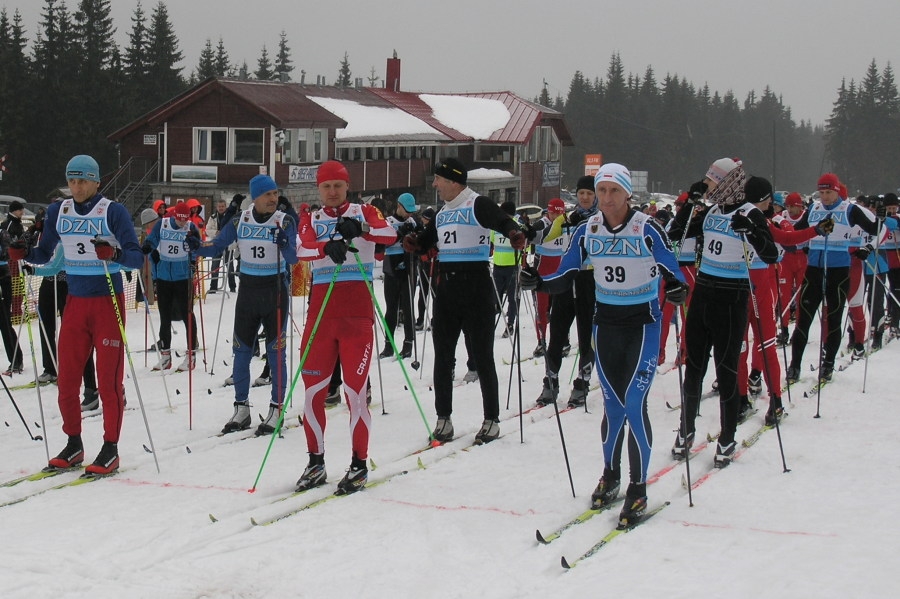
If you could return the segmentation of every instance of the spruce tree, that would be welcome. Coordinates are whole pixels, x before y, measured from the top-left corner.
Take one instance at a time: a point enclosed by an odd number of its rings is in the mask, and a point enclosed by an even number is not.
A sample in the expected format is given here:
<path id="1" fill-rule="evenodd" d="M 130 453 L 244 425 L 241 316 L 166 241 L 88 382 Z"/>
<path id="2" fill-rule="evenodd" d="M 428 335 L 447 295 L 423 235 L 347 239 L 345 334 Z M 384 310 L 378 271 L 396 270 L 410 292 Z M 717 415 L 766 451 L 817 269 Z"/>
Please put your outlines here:
<path id="1" fill-rule="evenodd" d="M 198 81 L 202 81 L 217 74 L 216 72 L 215 55 L 212 46 L 211 40 L 207 38 L 204 48 L 201 52 L 197 68 L 195 72 L 196 78 Z"/>
<path id="2" fill-rule="evenodd" d="M 257 69 L 253 72 L 256 79 L 263 81 L 268 81 L 272 79 L 275 74 L 272 63 L 268 55 L 267 47 L 263 45 L 260 57 L 257 62 Z"/>
<path id="3" fill-rule="evenodd" d="M 294 69 L 291 58 L 291 51 L 287 44 L 287 37 L 285 31 L 281 31 L 280 35 L 277 58 L 276 59 L 274 71 L 276 76 L 281 76 L 286 78 L 286 80 L 290 80 L 290 74 Z"/>
<path id="4" fill-rule="evenodd" d="M 350 87 L 352 84 L 351 73 L 348 54 L 346 51 L 343 58 L 341 61 L 337 79 L 335 83 L 335 87 Z"/>
<path id="5" fill-rule="evenodd" d="M 216 48 L 215 63 L 215 74 L 220 77 L 228 76 L 232 76 L 232 67 L 230 63 L 229 57 L 224 45 L 223 39 L 220 37 Z"/>
<path id="6" fill-rule="evenodd" d="M 159 105 L 184 91 L 187 85 L 181 74 L 183 69 L 178 64 L 183 60 L 183 56 L 178 47 L 178 40 L 168 16 L 166 5 L 162 2 L 158 2 L 153 11 L 151 16 L 148 34 L 147 59 L 149 80 L 153 83 L 146 98 L 146 109 L 148 110 Z"/>

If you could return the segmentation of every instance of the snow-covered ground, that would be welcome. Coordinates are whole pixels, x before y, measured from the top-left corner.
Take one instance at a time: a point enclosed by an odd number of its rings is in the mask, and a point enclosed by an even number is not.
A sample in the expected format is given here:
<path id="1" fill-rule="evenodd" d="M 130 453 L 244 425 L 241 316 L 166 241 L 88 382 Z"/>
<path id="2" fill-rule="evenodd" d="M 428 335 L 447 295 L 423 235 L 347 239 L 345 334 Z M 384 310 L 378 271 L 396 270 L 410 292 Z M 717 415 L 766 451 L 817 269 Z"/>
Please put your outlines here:
<path id="1" fill-rule="evenodd" d="M 204 311 L 207 362 L 210 366 L 220 310 L 224 311 L 213 376 L 201 368 L 194 372 L 191 393 L 186 372 L 166 377 L 174 410 L 170 412 L 160 376 L 150 371 L 156 355 L 132 354 L 161 471 L 157 474 L 140 411 L 127 410 L 119 448 L 123 468 L 117 476 L 86 485 L 50 491 L 0 509 L 0 593 L 4 597 L 196 598 L 201 597 L 701 597 L 894 597 L 890 576 L 900 563 L 891 532 L 900 485 L 896 362 L 900 344 L 894 341 L 869 359 L 865 394 L 861 392 L 865 365 L 857 362 L 822 391 L 819 419 L 816 398 L 793 395 L 781 433 L 789 473 L 784 473 L 776 432 L 767 432 L 730 467 L 714 473 L 693 491 L 693 508 L 681 483 L 685 465 L 675 467 L 647 489 L 651 506 L 671 502 L 659 515 L 566 572 L 560 566 L 561 555 L 574 560 L 614 527 L 617 508 L 572 529 L 547 547 L 536 544 L 535 529 L 548 532 L 585 510 L 602 468 L 600 391 L 591 392 L 587 407 L 560 416 L 577 496 L 572 497 L 558 427 L 550 407 L 528 413 L 520 432 L 517 384 L 513 385 L 509 407 L 502 408 L 501 440 L 466 452 L 482 419 L 478 384 L 455 388 L 454 421 L 458 439 L 447 446 L 408 456 L 423 445 L 434 422 L 430 336 L 418 333 L 419 371 L 407 369 L 427 420 L 426 426 L 395 359 L 372 368 L 374 391 L 370 481 L 409 471 L 375 488 L 317 506 L 269 526 L 251 526 L 250 517 L 261 520 L 329 495 L 349 464 L 348 413 L 344 406 L 329 410 L 325 452 L 330 485 L 276 504 L 270 502 L 291 492 L 308 458 L 301 428 L 290 428 L 272 447 L 255 492 L 249 494 L 266 454 L 269 438 L 215 437 L 232 412 L 233 389 L 221 387 L 230 370 L 230 335 L 235 297 L 209 296 Z M 1 480 L 39 470 L 47 462 L 43 443 L 30 440 L 7 397 L 0 400 Z M 651 472 L 667 468 L 679 413 L 665 406 L 679 402 L 677 370 L 656 378 L 649 406 L 655 436 Z M 34 434 L 47 434 L 52 456 L 64 445 L 54 386 L 41 388 L 47 431 L 35 429 L 40 420 L 36 389 L 13 392 Z M 530 359 L 522 364 L 523 406 L 531 407 L 540 390 L 544 364 Z M 0 489 L 0 503 L 11 501 L 76 476 L 70 474 Z M 508 393 L 510 343 L 498 333 L 495 346 L 503 406 Z M 83 425 L 88 463 L 102 444 L 101 417 L 92 416 Z M 697 434 L 718 431 L 718 402 L 709 398 L 702 403 Z M 144 312 L 130 310 L 127 326 L 132 351 L 144 348 Z M 713 447 L 708 447 L 690 462 L 694 482 L 712 470 Z M 814 338 L 805 355 L 803 389 L 810 386 L 818 341 Z M 536 344 L 533 323 L 522 320 L 522 351 L 528 356 Z M 269 388 L 252 389 L 254 412 L 266 412 Z M 738 430 L 743 439 L 760 426 L 766 403 L 761 400 L 759 413 Z M 9 385 L 23 384 L 33 372 L 25 333 L 26 373 L 6 380 Z M 287 420 L 295 423 L 302 407 L 302 386 L 299 382 Z M 303 327 L 303 298 L 294 298 L 295 322 Z M 130 375 L 126 386 L 130 409 L 139 404 Z M 178 325 L 173 347 L 184 350 L 184 330 Z M 457 377 L 464 375 L 464 347 L 459 343 Z M 574 355 L 563 362 L 564 379 L 571 374 Z M 295 333 L 293 365 L 297 367 L 299 338 Z M 254 359 L 252 376 L 258 375 L 263 365 Z M 667 353 L 674 356 L 674 333 Z"/>

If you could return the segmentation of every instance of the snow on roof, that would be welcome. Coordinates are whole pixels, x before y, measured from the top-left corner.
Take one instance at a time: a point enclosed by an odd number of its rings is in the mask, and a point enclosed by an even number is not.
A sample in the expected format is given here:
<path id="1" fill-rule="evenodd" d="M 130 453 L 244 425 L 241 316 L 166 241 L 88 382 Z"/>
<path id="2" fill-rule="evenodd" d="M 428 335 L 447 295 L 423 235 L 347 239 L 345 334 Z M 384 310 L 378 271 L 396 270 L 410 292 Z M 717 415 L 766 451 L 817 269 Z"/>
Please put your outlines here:
<path id="1" fill-rule="evenodd" d="M 488 180 L 508 178 L 516 178 L 516 176 L 511 172 L 500 169 L 495 169 L 479 168 L 468 171 L 468 180 Z"/>
<path id="2" fill-rule="evenodd" d="M 356 138 L 421 135 L 429 135 L 436 139 L 446 139 L 443 134 L 421 120 L 398 108 L 388 107 L 367 106 L 350 100 L 308 96 L 309 99 L 347 122 L 347 128 L 335 130 L 337 140 Z"/>
<path id="3" fill-rule="evenodd" d="M 447 95 L 420 94 L 419 98 L 431 107 L 434 118 L 454 129 L 477 140 L 483 140 L 489 138 L 493 132 L 506 126 L 511 117 L 509 110 L 501 101 L 489 99 Z"/>

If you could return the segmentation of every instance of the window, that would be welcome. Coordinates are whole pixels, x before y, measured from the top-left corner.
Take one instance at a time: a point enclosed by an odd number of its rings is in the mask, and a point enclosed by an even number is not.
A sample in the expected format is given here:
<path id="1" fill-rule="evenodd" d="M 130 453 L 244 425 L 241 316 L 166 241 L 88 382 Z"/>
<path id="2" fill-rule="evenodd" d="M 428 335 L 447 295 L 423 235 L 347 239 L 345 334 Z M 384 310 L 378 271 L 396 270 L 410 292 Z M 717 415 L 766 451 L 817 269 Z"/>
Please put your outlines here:
<path id="1" fill-rule="evenodd" d="M 477 145 L 475 153 L 475 162 L 491 162 L 510 163 L 512 154 L 511 146 L 507 145 Z"/>
<path id="2" fill-rule="evenodd" d="M 211 129 L 205 128 L 194 128 L 194 152 L 195 162 L 218 162 L 225 163 L 227 159 L 227 152 L 228 130 L 224 128 Z"/>
<path id="3" fill-rule="evenodd" d="M 327 152 L 327 129 L 291 129 L 285 131 L 285 142 L 283 152 L 283 162 L 298 163 L 325 162 Z M 336 156 L 341 156 L 341 151 L 336 151 Z"/>
<path id="4" fill-rule="evenodd" d="M 529 142 L 528 147 L 527 157 L 526 161 L 530 162 L 534 162 L 538 160 L 538 153 L 540 145 L 541 133 L 541 128 L 537 126 Z"/>
<path id="5" fill-rule="evenodd" d="M 236 164 L 264 164 L 264 129 L 232 129 L 233 147 L 233 153 L 232 162 Z"/>
<path id="6" fill-rule="evenodd" d="M 540 161 L 559 161 L 559 142 L 551 126 L 544 126 L 540 128 L 542 132 L 541 139 L 541 146 Z"/>

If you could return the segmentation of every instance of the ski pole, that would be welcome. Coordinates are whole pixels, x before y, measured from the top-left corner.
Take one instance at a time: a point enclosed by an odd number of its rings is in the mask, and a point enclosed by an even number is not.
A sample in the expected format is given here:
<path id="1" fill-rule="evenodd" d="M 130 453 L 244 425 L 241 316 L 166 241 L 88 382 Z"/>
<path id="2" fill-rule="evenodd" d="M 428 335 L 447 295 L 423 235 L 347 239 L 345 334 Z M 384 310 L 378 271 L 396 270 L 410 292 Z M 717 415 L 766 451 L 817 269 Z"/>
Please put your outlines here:
<path id="1" fill-rule="evenodd" d="M 28 336 L 34 374 L 34 381 L 36 389 L 42 422 L 42 427 L 45 427 L 41 388 L 38 376 L 35 348 L 31 322 L 28 309 L 29 297 L 32 293 L 31 285 L 29 280 L 29 283 L 23 304 L 23 308 L 22 317 L 27 323 Z M 20 262 L 19 269 L 23 287 L 25 287 L 25 275 Z M 49 445 L 45 435 L 44 443 L 46 455 L 49 463 Z"/>
<path id="2" fill-rule="evenodd" d="M 819 350 L 818 372 L 819 380 L 817 386 L 817 390 L 816 413 L 813 418 L 820 418 L 820 405 L 822 382 L 822 373 L 824 345 L 828 332 L 828 308 L 826 292 L 827 292 L 827 255 L 829 235 L 825 235 L 822 259 L 822 281 L 821 285 L 822 301 L 822 310 L 820 316 L 821 326 Z"/>
<path id="3" fill-rule="evenodd" d="M 105 260 L 101 260 L 108 285 L 120 333 L 129 365 L 147 434 L 156 467 L 158 474 L 160 471 L 159 464 L 147 417 L 143 402 L 141 393 L 128 344 L 123 320 L 115 290 L 112 278 Z"/>
<path id="4" fill-rule="evenodd" d="M 376 358 L 379 380 L 379 388 L 382 407 L 382 415 L 387 415 L 385 407 L 385 403 L 383 385 L 383 376 L 381 366 L 380 345 L 378 339 L 378 331 L 377 327 L 373 327 L 373 334 L 375 341 Z"/>
<path id="5" fill-rule="evenodd" d="M 685 462 L 686 478 L 689 502 L 689 507 L 693 507 L 692 494 L 692 489 L 690 465 L 690 459 L 691 448 L 687 442 L 687 436 L 686 429 L 679 425 L 679 434 L 683 434 L 685 441 Z M 681 409 L 681 418 L 686 420 L 686 404 L 684 388 L 683 366 L 682 361 L 678 361 L 677 366 L 679 378 L 680 405 Z M 676 338 L 679 337 L 679 314 L 676 309 L 674 318 Z"/>
<path id="6" fill-rule="evenodd" d="M 746 233 L 740 233 L 744 259 L 747 270 L 747 278 L 752 305 L 754 318 L 757 330 L 754 333 L 758 340 L 766 378 L 768 382 L 775 384 L 780 386 L 780 377 L 776 380 L 772 378 L 769 362 L 766 355 L 765 340 L 763 336 L 758 302 L 751 276 L 751 260 L 747 246 Z M 787 468 L 780 428 L 779 419 L 775 413 L 775 425 L 783 466 L 783 474 L 791 471 Z M 771 402 L 774 397 L 773 390 L 769 389 Z M 752 350 L 747 349 L 752 355 Z"/>
<path id="7" fill-rule="evenodd" d="M 153 337 L 154 345 L 159 349 L 159 344 L 154 323 L 150 311 L 146 290 L 143 285 L 142 279 L 139 276 L 138 283 L 141 287 L 144 300 L 145 312 L 145 320 L 149 320 L 149 327 Z M 160 370 L 168 405 L 168 409 L 170 412 L 174 411 L 174 407 L 172 406 L 171 399 L 167 384 L 165 369 Z"/>
<path id="8" fill-rule="evenodd" d="M 874 253 L 873 280 L 881 281 L 878 271 L 878 254 L 880 246 L 881 236 L 881 228 L 882 220 L 876 216 L 876 228 Z M 866 389 L 869 354 L 872 348 L 873 336 L 870 332 L 868 343 L 868 351 L 866 351 L 863 378 L 863 382 L 861 392 L 865 393 Z M 875 298 L 875 284 L 873 281 L 871 292 L 871 297 L 869 311 L 870 320 L 874 314 Z M 867 265 L 866 261 L 863 261 L 863 269 L 864 274 Z"/>
<path id="9" fill-rule="evenodd" d="M 316 335 L 320 323 L 333 291 L 336 280 L 341 269 L 341 264 L 336 264 L 333 273 L 315 320 L 301 358 L 292 379 L 291 385 L 284 400 L 278 420 L 272 433 L 254 482 L 248 492 L 254 493 L 270 454 L 275 439 L 279 436 L 283 425 L 284 417 L 291 404 L 294 390 Z"/>

